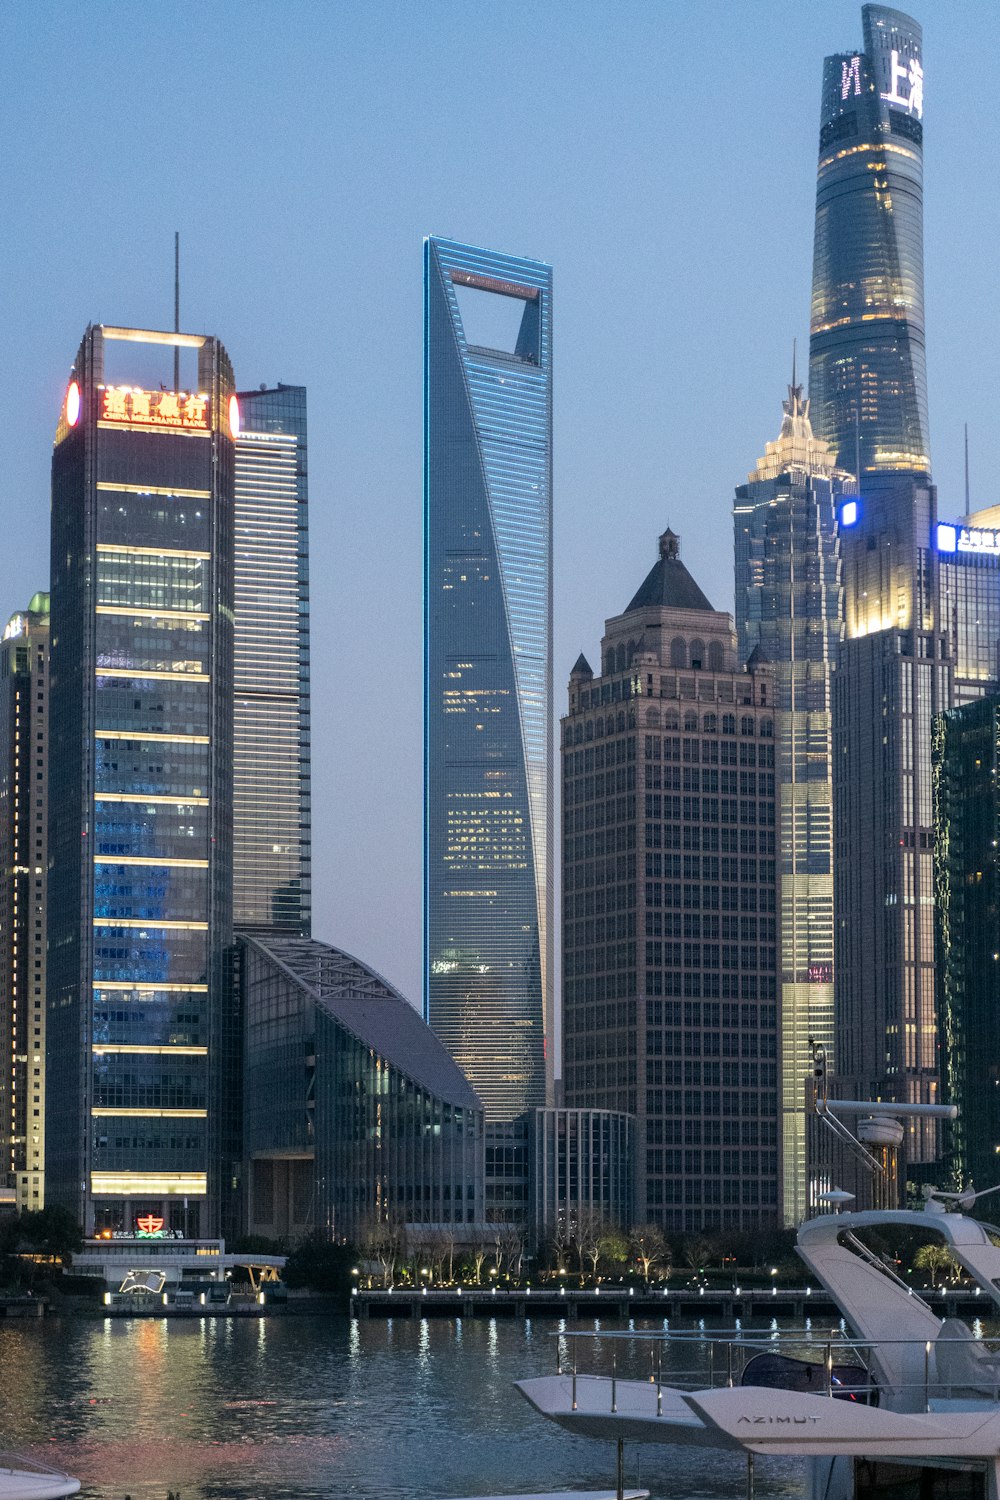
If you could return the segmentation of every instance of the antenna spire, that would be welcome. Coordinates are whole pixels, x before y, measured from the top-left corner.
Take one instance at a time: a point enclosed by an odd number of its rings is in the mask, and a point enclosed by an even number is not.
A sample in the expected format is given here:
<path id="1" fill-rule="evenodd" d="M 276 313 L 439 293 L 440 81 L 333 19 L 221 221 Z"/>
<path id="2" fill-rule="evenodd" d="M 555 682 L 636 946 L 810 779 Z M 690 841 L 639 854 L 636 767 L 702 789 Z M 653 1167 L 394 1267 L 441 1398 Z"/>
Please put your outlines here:
<path id="1" fill-rule="evenodd" d="M 969 436 L 968 423 L 966 422 L 964 428 L 964 470 L 965 492 L 965 512 L 967 517 L 971 514 L 970 493 L 969 445 Z"/>
<path id="2" fill-rule="evenodd" d="M 792 379 L 791 383 L 794 392 L 796 386 L 796 373 L 797 339 L 793 337 L 793 354 Z"/>
<path id="3" fill-rule="evenodd" d="M 179 231 L 175 231 L 174 258 L 174 333 L 180 333 L 180 320 L 179 316 L 180 306 L 179 251 Z M 175 345 L 174 350 L 174 362 L 173 385 L 175 391 L 179 389 L 180 380 L 179 369 L 179 346 Z"/>

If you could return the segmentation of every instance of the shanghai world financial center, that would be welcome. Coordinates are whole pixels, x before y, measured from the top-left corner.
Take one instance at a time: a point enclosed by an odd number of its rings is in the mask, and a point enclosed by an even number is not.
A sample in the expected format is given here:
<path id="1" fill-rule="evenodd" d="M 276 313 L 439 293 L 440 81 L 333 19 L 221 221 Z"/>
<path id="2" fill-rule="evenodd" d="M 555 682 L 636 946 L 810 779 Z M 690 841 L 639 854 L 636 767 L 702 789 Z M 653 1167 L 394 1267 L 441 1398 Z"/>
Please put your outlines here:
<path id="1" fill-rule="evenodd" d="M 552 991 L 551 780 L 551 271 L 549 266 L 431 237 L 425 244 L 425 716 L 424 1015 L 473 1083 L 490 1120 L 509 1119 L 546 1100 L 546 1038 L 551 1036 Z"/>

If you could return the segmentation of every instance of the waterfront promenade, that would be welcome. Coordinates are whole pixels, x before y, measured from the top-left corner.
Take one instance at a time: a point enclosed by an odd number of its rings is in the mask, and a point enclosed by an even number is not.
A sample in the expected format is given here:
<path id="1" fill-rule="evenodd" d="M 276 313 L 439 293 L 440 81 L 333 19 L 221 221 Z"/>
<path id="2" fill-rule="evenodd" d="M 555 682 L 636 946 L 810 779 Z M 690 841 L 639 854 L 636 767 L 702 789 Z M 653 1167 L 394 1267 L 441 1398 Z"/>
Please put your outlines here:
<path id="1" fill-rule="evenodd" d="M 810 1287 L 747 1289 L 646 1288 L 608 1285 L 595 1289 L 541 1287 L 506 1290 L 481 1287 L 431 1288 L 353 1289 L 350 1298 L 350 1315 L 359 1318 L 552 1318 L 573 1320 L 651 1318 L 694 1320 L 709 1318 L 729 1323 L 736 1319 L 780 1318 L 786 1320 L 840 1317 L 835 1305 L 824 1292 Z M 975 1316 L 992 1305 L 982 1294 L 970 1288 L 948 1288 L 932 1291 L 922 1289 L 920 1294 L 940 1316 Z"/>

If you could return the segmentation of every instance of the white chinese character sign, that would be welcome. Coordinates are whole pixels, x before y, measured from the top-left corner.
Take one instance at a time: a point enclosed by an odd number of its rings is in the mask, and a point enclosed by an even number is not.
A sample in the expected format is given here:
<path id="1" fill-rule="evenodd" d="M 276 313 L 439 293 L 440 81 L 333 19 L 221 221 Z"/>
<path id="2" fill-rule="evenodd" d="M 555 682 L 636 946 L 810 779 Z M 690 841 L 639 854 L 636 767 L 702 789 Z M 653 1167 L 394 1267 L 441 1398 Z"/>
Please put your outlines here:
<path id="1" fill-rule="evenodd" d="M 900 109 L 904 109 L 922 120 L 923 106 L 923 70 L 921 62 L 915 58 L 905 58 L 894 48 L 890 53 L 890 88 L 879 95 L 883 101 Z"/>

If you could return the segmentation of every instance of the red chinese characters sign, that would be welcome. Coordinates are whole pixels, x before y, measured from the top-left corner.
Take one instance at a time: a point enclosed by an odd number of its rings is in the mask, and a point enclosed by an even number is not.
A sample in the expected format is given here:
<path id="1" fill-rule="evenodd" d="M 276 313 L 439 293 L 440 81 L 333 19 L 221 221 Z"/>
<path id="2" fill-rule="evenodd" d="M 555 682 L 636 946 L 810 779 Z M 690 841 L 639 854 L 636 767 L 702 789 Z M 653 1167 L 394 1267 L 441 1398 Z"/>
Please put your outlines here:
<path id="1" fill-rule="evenodd" d="M 150 391 L 126 387 L 105 387 L 100 390 L 100 421 L 126 425 L 137 425 L 178 430 L 209 431 L 209 401 L 205 395 L 167 391 Z"/>
<path id="2" fill-rule="evenodd" d="M 150 1213 L 138 1217 L 136 1221 L 137 1227 L 141 1235 L 151 1237 L 159 1235 L 164 1229 L 164 1218 Z"/>

